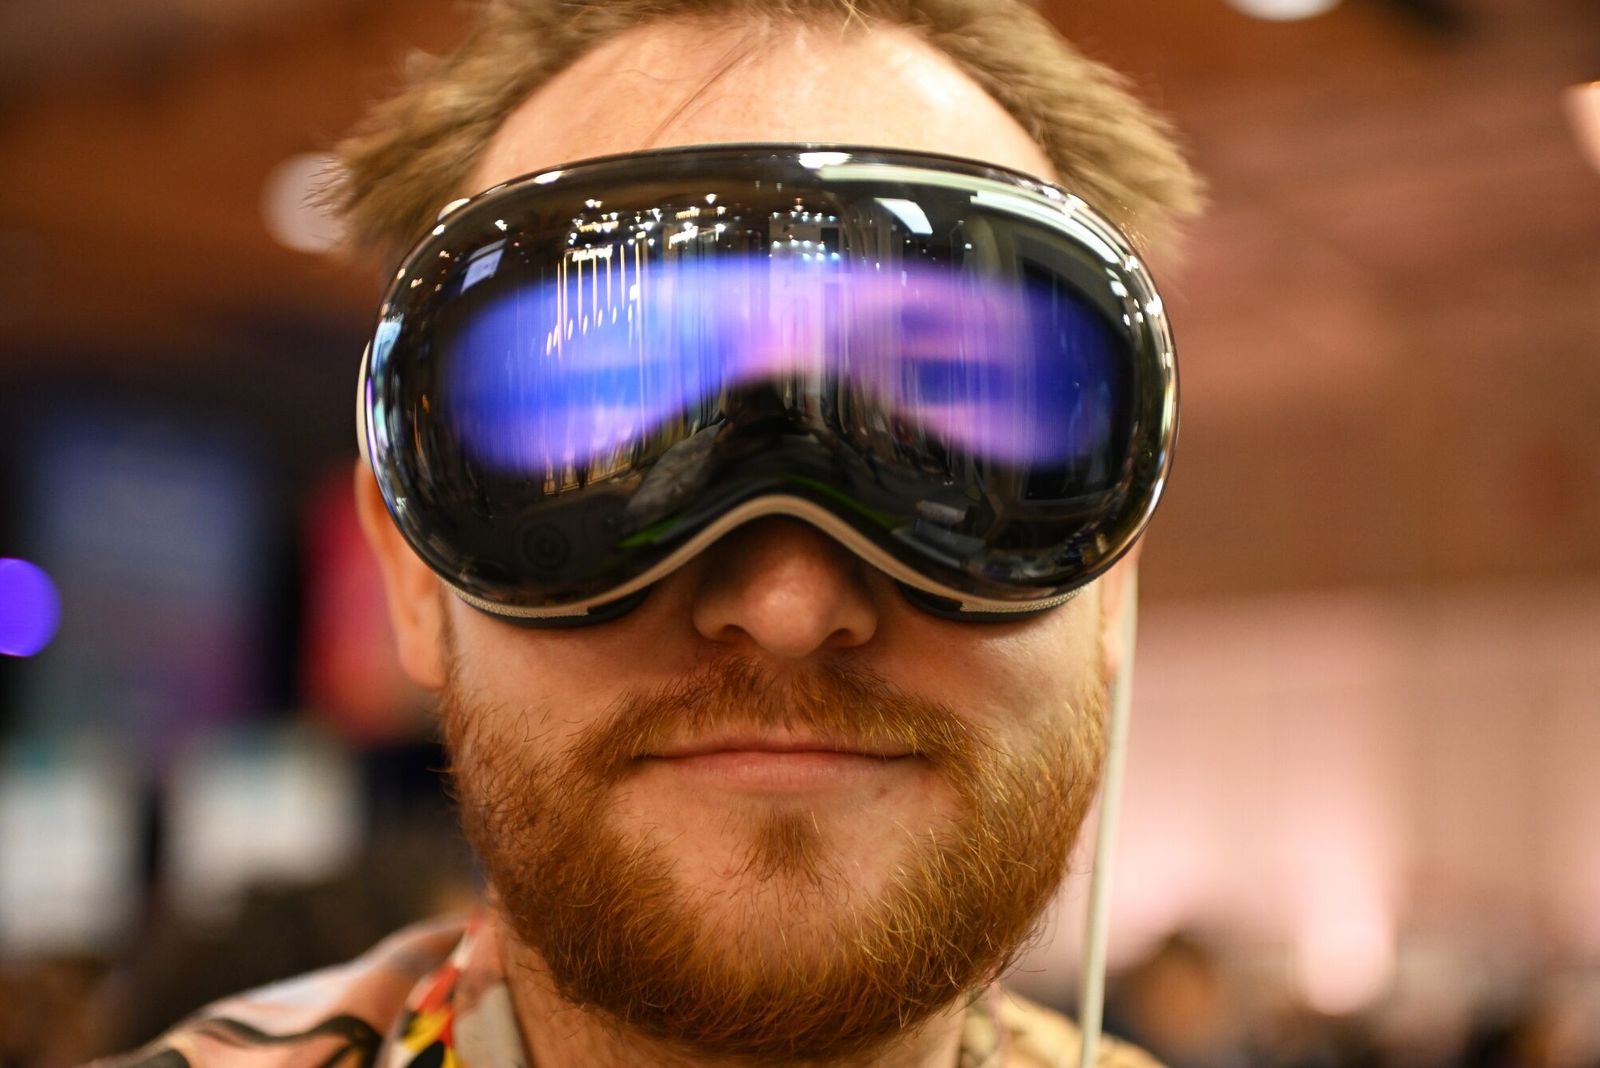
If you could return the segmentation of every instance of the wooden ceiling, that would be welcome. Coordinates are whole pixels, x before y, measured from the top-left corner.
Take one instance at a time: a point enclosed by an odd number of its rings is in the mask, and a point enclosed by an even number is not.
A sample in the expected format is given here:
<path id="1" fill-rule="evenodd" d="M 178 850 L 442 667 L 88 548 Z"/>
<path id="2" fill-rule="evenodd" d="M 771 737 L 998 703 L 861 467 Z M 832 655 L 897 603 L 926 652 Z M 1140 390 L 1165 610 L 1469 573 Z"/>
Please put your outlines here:
<path id="1" fill-rule="evenodd" d="M 1438 5 L 1350 0 L 1330 15 L 1301 23 L 1260 23 L 1215 0 L 1054 0 L 1045 7 L 1070 38 L 1133 75 L 1145 93 L 1176 117 L 1212 187 L 1213 206 L 1181 257 L 1159 262 L 1180 337 L 1185 426 L 1171 492 L 1149 541 L 1145 587 L 1158 599 L 1355 585 L 1442 585 L 1542 581 L 1600 569 L 1600 176 L 1585 165 L 1559 106 L 1563 87 L 1600 76 L 1600 6 L 1590 0 L 1455 3 L 1459 26 L 1415 16 Z M 324 147 L 393 81 L 407 46 L 443 47 L 460 32 L 460 10 L 429 0 L 306 2 L 134 0 L 13 0 L 0 17 L 0 285 L 0 414 L 26 407 L 30 390 L 99 379 L 156 386 L 274 425 L 286 448 L 339 449 L 348 438 L 346 393 L 378 283 L 372 269 L 289 252 L 267 236 L 259 206 L 264 176 L 287 156 Z"/>

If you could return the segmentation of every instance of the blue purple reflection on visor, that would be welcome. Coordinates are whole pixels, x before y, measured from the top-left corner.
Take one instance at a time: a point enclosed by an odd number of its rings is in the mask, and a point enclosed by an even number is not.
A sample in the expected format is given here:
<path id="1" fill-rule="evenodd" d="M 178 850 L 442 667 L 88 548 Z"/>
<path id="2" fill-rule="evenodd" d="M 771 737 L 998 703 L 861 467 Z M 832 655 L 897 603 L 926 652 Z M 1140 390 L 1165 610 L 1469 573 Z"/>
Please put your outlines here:
<path id="1" fill-rule="evenodd" d="M 715 419 L 728 392 L 771 384 L 800 412 L 850 409 L 871 428 L 982 459 L 1020 465 L 1094 464 L 1120 451 L 1113 418 L 1126 400 L 1127 348 L 1102 314 L 1068 286 L 1047 278 L 1018 282 L 932 264 L 882 264 L 815 254 L 765 253 L 667 261 L 645 259 L 619 245 L 573 252 L 545 279 L 499 287 L 480 283 L 454 328 L 443 328 L 436 351 L 445 358 L 444 404 L 459 438 L 473 458 L 493 468 L 534 472 L 610 458 L 676 420 L 702 425 Z"/>

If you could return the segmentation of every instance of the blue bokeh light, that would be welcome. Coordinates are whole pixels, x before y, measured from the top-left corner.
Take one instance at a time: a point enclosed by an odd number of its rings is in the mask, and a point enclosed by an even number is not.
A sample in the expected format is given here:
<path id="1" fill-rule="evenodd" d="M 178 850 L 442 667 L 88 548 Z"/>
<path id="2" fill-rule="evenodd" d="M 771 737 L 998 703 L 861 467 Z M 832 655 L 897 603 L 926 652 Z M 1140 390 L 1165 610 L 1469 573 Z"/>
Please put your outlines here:
<path id="1" fill-rule="evenodd" d="M 0 557 L 0 655 L 19 657 L 32 656 L 44 649 L 55 635 L 60 619 L 60 599 L 55 585 L 46 572 L 25 560 Z"/>

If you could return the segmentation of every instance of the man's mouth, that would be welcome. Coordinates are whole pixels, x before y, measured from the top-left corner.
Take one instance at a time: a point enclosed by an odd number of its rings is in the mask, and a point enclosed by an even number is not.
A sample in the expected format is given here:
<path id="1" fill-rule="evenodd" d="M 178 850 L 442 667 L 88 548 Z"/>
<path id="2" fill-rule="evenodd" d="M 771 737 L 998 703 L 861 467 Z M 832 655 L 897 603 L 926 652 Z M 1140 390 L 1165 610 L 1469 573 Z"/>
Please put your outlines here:
<path id="1" fill-rule="evenodd" d="M 825 788 L 859 783 L 918 760 L 907 746 L 774 732 L 729 732 L 669 744 L 640 758 L 640 763 L 686 777 L 698 785 L 761 792 L 785 792 Z"/>

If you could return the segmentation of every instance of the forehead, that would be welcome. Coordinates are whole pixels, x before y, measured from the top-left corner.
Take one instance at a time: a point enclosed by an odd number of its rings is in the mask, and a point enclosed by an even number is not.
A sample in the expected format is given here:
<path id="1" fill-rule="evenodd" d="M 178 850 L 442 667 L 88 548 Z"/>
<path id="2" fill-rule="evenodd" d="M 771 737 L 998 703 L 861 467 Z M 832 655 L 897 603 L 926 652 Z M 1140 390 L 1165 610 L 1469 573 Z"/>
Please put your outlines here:
<path id="1" fill-rule="evenodd" d="M 469 180 L 469 193 L 523 174 L 585 157 L 693 144 L 746 141 L 834 142 L 901 148 L 965 156 L 1055 179 L 1048 157 L 1009 114 L 941 52 L 907 32 L 892 28 L 817 31 L 778 26 L 763 34 L 747 27 L 675 21 L 644 25 L 603 43 L 542 87 L 512 113 L 487 146 Z"/>

